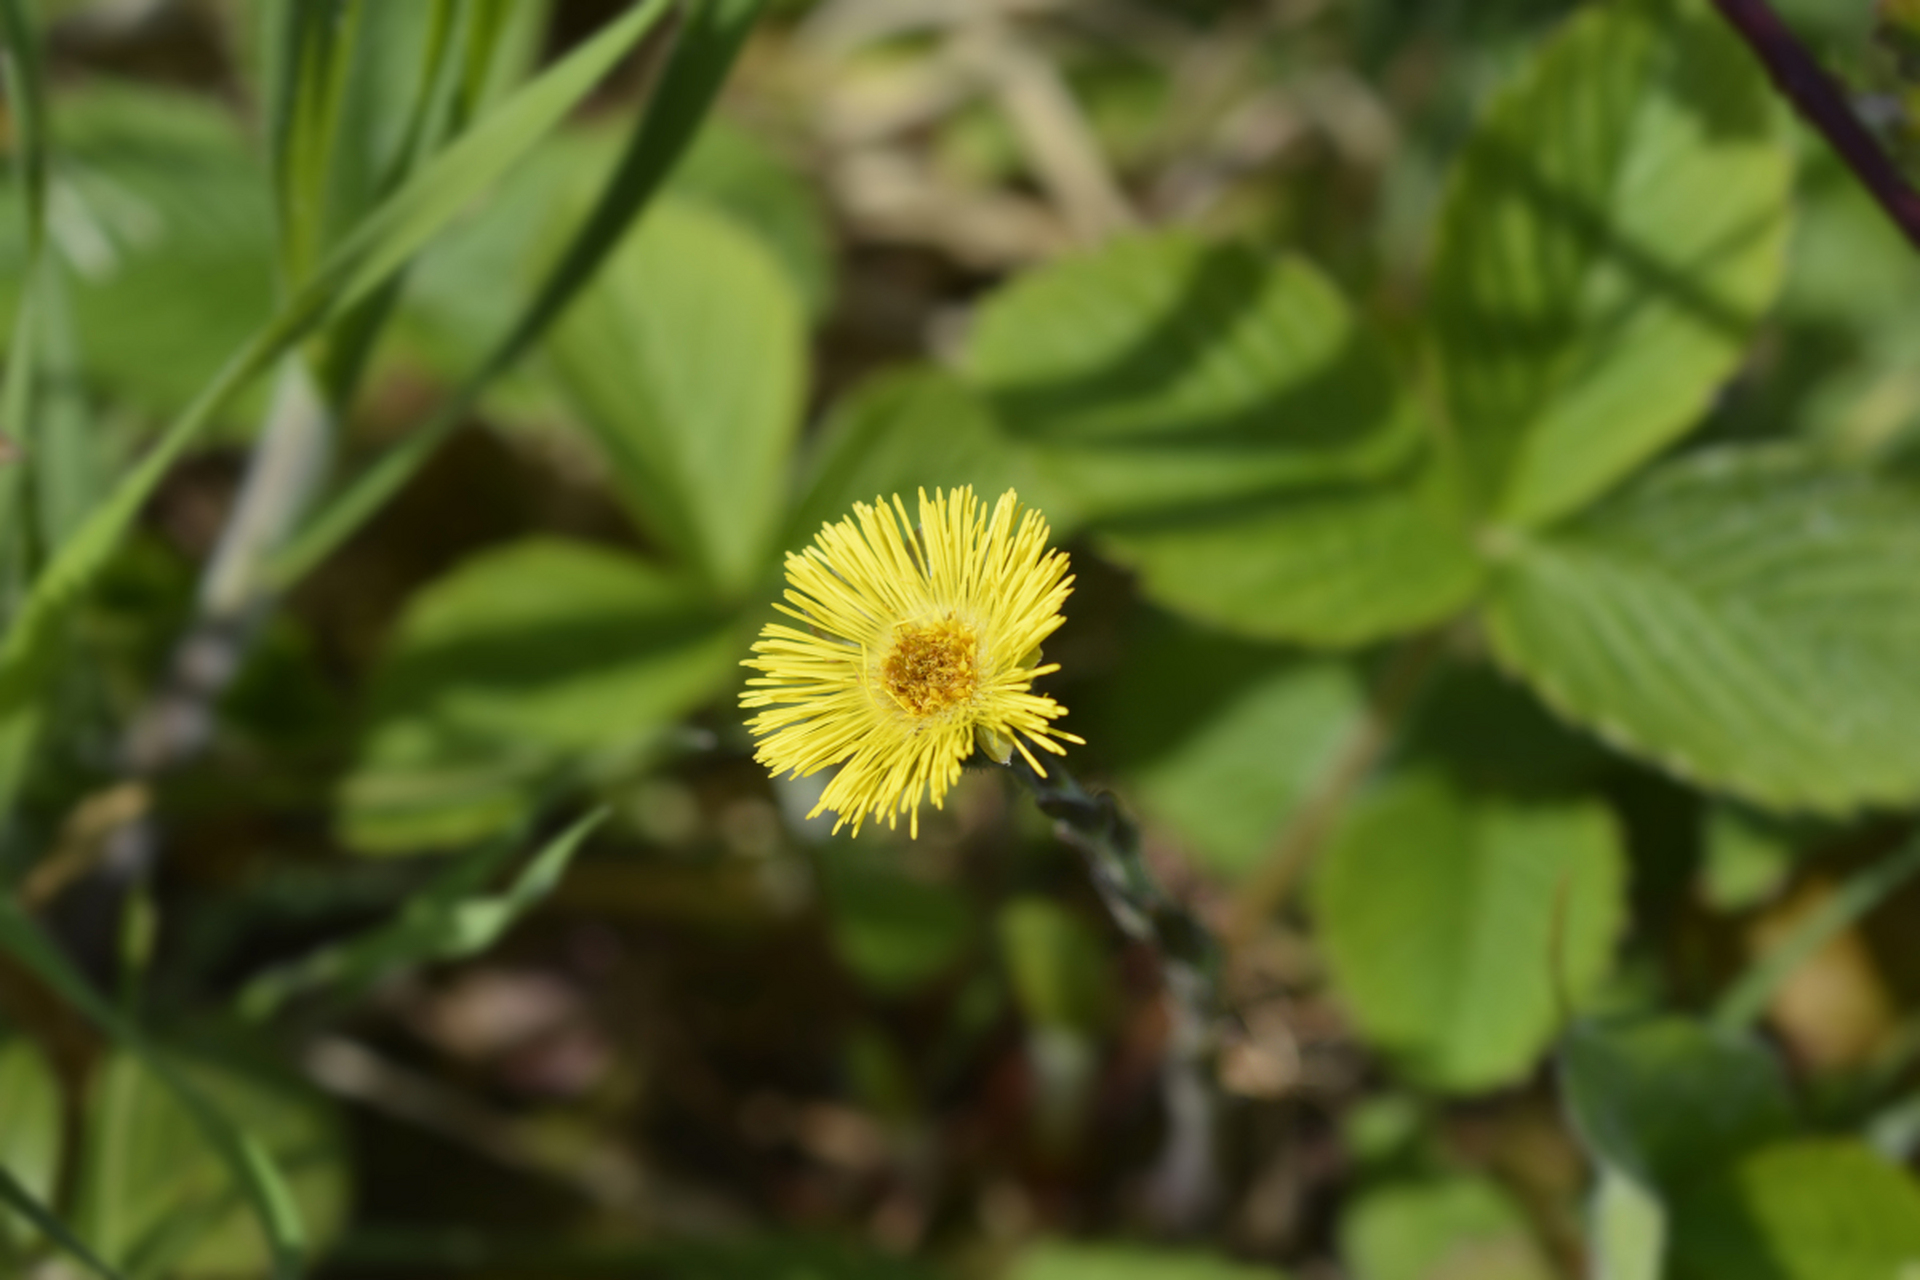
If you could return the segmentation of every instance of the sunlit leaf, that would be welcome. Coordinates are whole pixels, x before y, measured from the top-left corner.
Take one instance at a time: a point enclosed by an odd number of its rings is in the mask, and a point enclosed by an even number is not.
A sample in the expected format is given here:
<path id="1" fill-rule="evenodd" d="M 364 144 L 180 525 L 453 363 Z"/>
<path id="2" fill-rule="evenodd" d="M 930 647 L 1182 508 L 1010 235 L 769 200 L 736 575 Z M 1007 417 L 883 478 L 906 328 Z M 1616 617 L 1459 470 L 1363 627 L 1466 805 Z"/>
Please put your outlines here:
<path id="1" fill-rule="evenodd" d="M 684 563 L 725 591 L 740 592 L 766 574 L 780 528 L 790 452 L 798 430 L 806 377 L 804 312 L 797 291 L 766 248 L 733 220 L 690 202 L 658 201 L 555 330 L 549 349 L 562 384 L 594 431 L 638 520 L 671 546 Z"/>
<path id="2" fill-rule="evenodd" d="M 1506 520 L 1536 524 L 1580 507 L 1695 425 L 1744 352 L 1782 277 L 1791 165 L 1780 126 L 1781 111 L 1757 63 L 1708 5 L 1691 0 L 1630 0 L 1585 8 L 1492 105 L 1459 162 L 1442 212 L 1433 275 L 1433 349 L 1447 404 L 1478 500 Z"/>
<path id="3" fill-rule="evenodd" d="M 888 371 L 858 385 L 832 411 L 809 450 L 800 497 L 786 537 L 790 548 L 810 540 L 822 524 L 846 517 L 854 502 L 898 494 L 911 501 L 918 488 L 937 489 L 969 484 L 988 501 L 1023 479 L 978 395 L 953 375 L 934 368 L 910 367 Z M 1022 500 L 1033 500 L 1030 491 L 1022 490 Z"/>
<path id="4" fill-rule="evenodd" d="M 1549 1280 L 1554 1274 L 1516 1205 L 1496 1185 L 1481 1179 L 1461 1176 L 1392 1184 L 1362 1194 L 1342 1215 L 1339 1230 L 1341 1253 L 1355 1280 Z"/>
<path id="5" fill-rule="evenodd" d="M 1389 482 L 1296 491 L 1261 502 L 1201 509 L 1109 526 L 1099 541 L 1109 557 L 1137 571 L 1146 595 L 1168 608 L 1235 634 L 1328 647 L 1356 646 L 1437 623 L 1472 602 L 1485 577 L 1485 564 L 1475 555 L 1461 516 L 1450 471 L 1430 461 Z"/>
<path id="6" fill-rule="evenodd" d="M 1920 631 L 1920 495 L 1857 473 L 1823 469 L 1785 454 L 1727 449 L 1675 462 L 1569 526 L 1515 541 L 1499 569 L 1486 621 L 1498 655 L 1566 717 L 1689 780 L 1776 807 L 1842 811 L 1872 803 L 1902 803 L 1920 795 L 1920 742 L 1911 731 L 1920 711 L 1912 660 Z"/>
<path id="7" fill-rule="evenodd" d="M 1046 1241 L 1026 1247 L 1007 1273 L 1007 1280 L 1283 1280 L 1283 1273 L 1273 1268 L 1237 1262 L 1201 1250 L 1180 1250 L 1134 1243 Z"/>
<path id="8" fill-rule="evenodd" d="M 697 590 L 627 554 L 558 539 L 533 539 L 481 554 L 413 598 L 373 680 L 370 726 L 341 796 L 341 830 L 351 845 L 366 851 L 401 851 L 463 844 L 503 830 L 526 811 L 538 786 L 572 759 L 597 752 L 633 752 L 650 744 L 671 722 L 717 693 L 736 671 L 735 632 Z"/>
<path id="9" fill-rule="evenodd" d="M 1130 238 L 1029 274 L 990 300 L 979 315 L 968 351 L 969 372 L 989 396 L 1008 430 L 1079 513 L 1093 519 L 1195 507 L 1299 485 L 1379 476 L 1418 445 L 1416 417 L 1381 346 L 1361 327 L 1336 289 L 1313 267 L 1297 259 L 1269 257 L 1249 248 L 1208 244 L 1183 232 Z"/>
<path id="10" fill-rule="evenodd" d="M 1326 851 L 1316 886 L 1315 914 L 1336 984 L 1363 1034 L 1398 1059 L 1415 1076 L 1448 1090 L 1475 1091 L 1523 1079 L 1550 1042 L 1567 1004 L 1580 1001 L 1606 973 L 1625 914 L 1625 864 L 1615 824 L 1604 807 L 1590 800 L 1524 802 L 1465 795 L 1432 774 L 1396 779 L 1357 810 Z"/>
<path id="11" fill-rule="evenodd" d="M 1788 1280 L 1901 1280 L 1920 1269 L 1920 1183 L 1858 1142 L 1828 1139 L 1787 1142 L 1759 1149 L 1685 1187 L 1675 1198 L 1673 1280 L 1717 1280 L 1737 1276 L 1760 1276 Z"/>

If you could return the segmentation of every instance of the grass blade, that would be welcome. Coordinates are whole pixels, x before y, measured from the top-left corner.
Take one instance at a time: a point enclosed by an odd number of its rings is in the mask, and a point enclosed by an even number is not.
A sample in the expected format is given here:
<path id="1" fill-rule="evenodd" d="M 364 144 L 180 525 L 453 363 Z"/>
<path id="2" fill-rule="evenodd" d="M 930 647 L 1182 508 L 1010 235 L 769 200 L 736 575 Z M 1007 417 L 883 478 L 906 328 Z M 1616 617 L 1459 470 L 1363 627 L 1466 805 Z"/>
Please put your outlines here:
<path id="1" fill-rule="evenodd" d="M 466 418 L 487 386 L 525 354 L 541 338 L 591 278 L 670 173 L 711 106 L 765 0 L 710 0 L 692 13 L 650 103 L 590 213 L 521 316 L 479 366 L 428 421 L 386 451 L 315 517 L 272 564 L 273 588 L 281 590 L 314 567 L 392 498 Z"/>
<path id="2" fill-rule="evenodd" d="M 227 1165 L 262 1225 L 274 1256 L 276 1278 L 291 1280 L 302 1272 L 306 1247 L 304 1228 L 286 1181 L 258 1140 L 229 1121 L 190 1080 L 150 1045 L 140 1031 L 86 981 L 14 901 L 0 901 L 0 948 L 80 1012 L 102 1032 L 137 1057 L 179 1099 L 199 1129 Z"/>
<path id="3" fill-rule="evenodd" d="M 1851 875 L 1830 897 L 1798 923 L 1786 939 L 1755 961 L 1716 1005 L 1711 1020 L 1716 1027 L 1737 1031 L 1749 1027 L 1766 1011 L 1782 984 L 1817 950 L 1866 915 L 1920 871 L 1920 837 L 1902 849 Z"/>
<path id="4" fill-rule="evenodd" d="M 57 1216 L 39 1202 L 4 1166 L 0 1166 L 0 1203 L 13 1211 L 83 1264 L 94 1273 L 109 1280 L 123 1280 L 121 1274 L 89 1250 Z"/>
<path id="5" fill-rule="evenodd" d="M 7 103 L 11 112 L 25 232 L 24 280 L 4 374 L 0 379 L 0 431 L 17 451 L 30 449 L 37 375 L 41 359 L 46 264 L 44 258 L 48 155 L 44 67 L 40 41 L 21 0 L 0 0 L 0 70 L 4 71 Z M 25 514 L 23 469 L 12 462 L 0 462 L 0 582 L 9 598 L 25 576 L 30 544 Z"/>
<path id="6" fill-rule="evenodd" d="M 230 396 L 331 315 L 371 295 L 471 202 L 508 171 L 536 142 L 549 133 L 656 23 L 668 7 L 667 0 L 643 0 L 501 104 L 462 139 L 437 156 L 343 240 L 321 267 L 224 367 L 55 556 L 33 586 L 0 647 L 0 804 L 7 801 L 18 785 L 38 729 L 38 698 L 55 651 L 60 619 L 110 558 L 120 539 L 169 469 Z"/>
<path id="7" fill-rule="evenodd" d="M 4 65 L 8 102 L 13 114 L 11 130 L 20 177 L 28 244 L 37 245 L 44 235 L 48 163 L 45 79 L 40 41 L 21 0 L 0 0 L 0 65 Z"/>
<path id="8" fill-rule="evenodd" d="M 475 893 L 513 846 L 510 842 L 488 846 L 460 860 L 389 923 L 261 976 L 249 984 L 238 1001 L 241 1015 L 251 1019 L 267 1018 L 293 996 L 331 985 L 354 993 L 396 969 L 425 962 L 460 959 L 486 950 L 525 912 L 552 891 L 584 840 L 607 816 L 603 808 L 584 817 L 539 850 L 506 888 L 497 894 Z"/>

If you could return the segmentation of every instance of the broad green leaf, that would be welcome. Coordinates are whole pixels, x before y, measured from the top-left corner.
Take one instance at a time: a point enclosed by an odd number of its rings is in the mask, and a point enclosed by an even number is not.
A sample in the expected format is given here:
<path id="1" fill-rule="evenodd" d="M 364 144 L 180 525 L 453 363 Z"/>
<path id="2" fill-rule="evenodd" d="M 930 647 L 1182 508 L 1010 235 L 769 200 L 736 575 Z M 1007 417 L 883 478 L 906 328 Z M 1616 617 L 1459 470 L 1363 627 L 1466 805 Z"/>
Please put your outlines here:
<path id="1" fill-rule="evenodd" d="M 1477 499 L 1503 520 L 1535 525 L 1579 508 L 1693 427 L 1737 363 L 1782 276 L 1791 166 L 1779 126 L 1780 110 L 1757 62 L 1706 4 L 1691 0 L 1627 0 L 1585 8 L 1492 105 L 1457 165 L 1441 216 L 1433 278 L 1433 355 Z"/>
<path id="2" fill-rule="evenodd" d="M 1001 953 L 1019 1007 L 1030 1025 L 1090 1035 L 1102 1031 L 1113 1016 L 1116 1003 L 1108 957 L 1098 937 L 1080 916 L 1051 900 L 1033 895 L 1013 899 L 1002 907 L 997 920 Z"/>
<path id="3" fill-rule="evenodd" d="M 509 884 L 495 894 L 480 891 L 513 844 L 483 848 L 457 862 L 424 891 L 409 900 L 391 922 L 265 974 L 250 982 L 237 1003 L 244 1016 L 257 1019 L 273 1013 L 286 999 L 326 985 L 354 997 L 396 971 L 432 961 L 449 961 L 477 955 L 491 948 L 519 918 L 548 895 L 559 882 L 585 839 L 605 816 L 598 811 L 577 822 L 534 854 Z"/>
<path id="4" fill-rule="evenodd" d="M 1122 663 L 1102 706 L 1074 710 L 1089 717 L 1080 731 L 1116 764 L 1127 782 L 1125 794 L 1148 818 L 1164 822 L 1185 841 L 1191 854 L 1215 870 L 1231 876 L 1252 869 L 1270 850 L 1289 816 L 1326 774 L 1365 710 L 1365 689 L 1353 668 L 1341 661 L 1304 659 L 1279 647 L 1256 644 L 1193 629 L 1159 614 L 1149 614 L 1123 636 Z"/>
<path id="5" fill-rule="evenodd" d="M 1561 1049 L 1560 1074 L 1563 1095 L 1577 1131 L 1590 1154 L 1656 1190 L 1674 1185 L 1792 1131 L 1794 1115 L 1783 1071 L 1767 1050 L 1747 1035 L 1718 1032 L 1678 1016 L 1614 1021 L 1582 1021 L 1570 1029 Z"/>
<path id="6" fill-rule="evenodd" d="M 1872 803 L 1906 803 L 1920 795 L 1920 684 L 1911 679 L 1920 623 L 1920 495 L 1861 474 L 1822 470 L 1783 453 L 1725 449 L 1676 461 L 1569 526 L 1511 542 L 1496 577 L 1486 625 L 1496 652 L 1564 716 L 1697 784 L 1721 788 L 1773 807 L 1844 811 Z"/>
<path id="7" fill-rule="evenodd" d="M 1732 1277 L 1764 1277 L 1768 1280 L 1903 1280 L 1920 1272 L 1920 1187 L 1911 1174 L 1884 1161 L 1862 1143 L 1836 1140 L 1800 1140 L 1762 1148 L 1705 1175 L 1679 1192 L 1675 1201 L 1672 1280 L 1728 1280 Z"/>
<path id="8" fill-rule="evenodd" d="M 853 503 L 899 494 L 911 502 L 914 492 L 969 484 L 988 502 L 1022 479 L 978 394 L 952 375 L 930 366 L 888 370 L 858 385 L 834 408 L 808 453 L 801 493 L 785 539 L 790 547 L 808 542 L 823 524 L 848 516 Z"/>
<path id="9" fill-rule="evenodd" d="M 1496 1185 L 1479 1178 L 1460 1176 L 1386 1185 L 1362 1194 L 1343 1214 L 1339 1224 L 1340 1252 L 1353 1280 L 1550 1280 L 1555 1274 L 1516 1206 Z"/>
<path id="10" fill-rule="evenodd" d="M 577 756 L 642 750 L 679 717 L 712 697 L 733 677 L 738 656 L 732 626 L 691 587 L 628 555 L 581 543 L 538 537 L 483 553 L 420 592 L 411 602 L 373 679 L 371 725 L 341 795 L 342 835 L 359 850 L 393 852 L 464 843 L 500 831 L 525 812 L 539 783 Z"/>
<path id="11" fill-rule="evenodd" d="M 1560 1057 L 1561 1089 L 1577 1133 L 1598 1168 L 1592 1231 L 1596 1280 L 1660 1280 L 1672 1229 L 1666 1198 L 1672 1187 L 1790 1131 L 1794 1119 L 1784 1077 L 1771 1055 L 1746 1035 L 1719 1032 L 1678 1017 L 1578 1022 L 1563 1041 Z"/>
<path id="12" fill-rule="evenodd" d="M 1004 1275 L 1004 1280 L 1283 1280 L 1283 1273 L 1269 1267 L 1233 1261 L 1215 1254 L 1196 1250 L 1179 1250 L 1138 1243 L 1045 1241 L 1025 1247 Z"/>
<path id="13" fill-rule="evenodd" d="M 132 1053 L 115 1054 L 95 1075 L 88 1111 L 90 1122 L 78 1193 L 78 1222 L 100 1253 L 132 1273 L 193 1278 L 262 1274 L 270 1262 L 269 1249 L 230 1172 L 173 1091 Z M 292 1195 L 315 1247 L 322 1247 L 344 1225 L 349 1193 L 347 1157 L 338 1121 L 321 1099 L 303 1087 L 198 1059 L 176 1058 L 172 1064 L 285 1170 Z"/>
<path id="14" fill-rule="evenodd" d="M 1375 477 L 1405 458 L 1420 443 L 1417 418 L 1382 347 L 1361 328 L 1338 291 L 1307 263 L 1238 246 L 1210 245 L 1180 231 L 1123 239 L 1024 276 L 982 307 L 968 350 L 968 371 L 990 398 L 1012 437 L 1026 446 L 1048 481 L 1091 519 L 1186 508 L 1271 492 L 1279 487 Z"/>
<path id="15" fill-rule="evenodd" d="M 549 347 L 557 375 L 608 455 L 621 490 L 641 522 L 722 592 L 742 593 L 766 573 L 780 531 L 789 458 L 799 424 L 805 385 L 805 323 L 800 297 L 767 249 L 738 223 L 704 205 L 658 200 L 555 329 Z"/>
<path id="16" fill-rule="evenodd" d="M 60 1091 L 52 1066 L 31 1040 L 16 1036 L 0 1039 L 0 1169 L 9 1174 L 22 1194 L 44 1206 L 53 1196 L 59 1164 L 62 1105 Z M 31 1240 L 35 1230 L 14 1215 L 0 1211 L 0 1257 L 8 1244 L 18 1248 Z"/>
<path id="17" fill-rule="evenodd" d="M 1108 527 L 1099 540 L 1106 555 L 1138 572 L 1146 595 L 1175 611 L 1237 634 L 1323 646 L 1355 646 L 1437 623 L 1472 602 L 1486 569 L 1468 541 L 1449 470 L 1430 460 L 1391 482 L 1295 491 L 1260 501 L 1171 514 Z"/>
<path id="18" fill-rule="evenodd" d="M 858 842 L 839 836 L 821 844 L 818 863 L 822 899 L 828 913 L 834 950 L 849 970 L 872 989 L 884 995 L 903 994 L 951 970 L 975 938 L 979 927 L 971 903 L 952 886 L 914 877 L 897 866 L 899 851 L 870 840 Z"/>
<path id="19" fill-rule="evenodd" d="M 790 277 L 812 318 L 823 316 L 833 300 L 835 265 L 822 209 L 814 192 L 777 156 L 751 134 L 712 116 L 694 140 L 673 178 L 673 190 L 683 197 L 708 202 L 741 222 L 761 238 Z"/>
<path id="20" fill-rule="evenodd" d="M 1615 824 L 1605 808 L 1591 801 L 1523 802 L 1462 794 L 1435 775 L 1416 774 L 1394 780 L 1360 806 L 1328 847 L 1316 885 L 1316 917 L 1337 988 L 1365 1036 L 1398 1059 L 1418 1078 L 1444 1089 L 1471 1092 L 1519 1081 L 1552 1040 L 1566 1001 L 1578 1004 L 1606 973 L 1624 919 L 1626 867 Z"/>

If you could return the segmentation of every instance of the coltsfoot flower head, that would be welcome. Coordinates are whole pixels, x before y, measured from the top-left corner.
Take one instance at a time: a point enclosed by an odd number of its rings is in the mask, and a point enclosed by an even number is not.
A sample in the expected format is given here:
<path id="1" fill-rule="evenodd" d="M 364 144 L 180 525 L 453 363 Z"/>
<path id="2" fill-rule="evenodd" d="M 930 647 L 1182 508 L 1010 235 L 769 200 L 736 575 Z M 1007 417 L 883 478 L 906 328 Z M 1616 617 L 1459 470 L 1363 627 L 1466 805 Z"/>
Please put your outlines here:
<path id="1" fill-rule="evenodd" d="M 1030 746 L 1064 755 L 1060 742 L 1083 741 L 1051 724 L 1066 712 L 1055 700 L 1030 690 L 1035 678 L 1058 670 L 1058 664 L 1040 665 L 1040 646 L 1063 622 L 1060 609 L 1073 584 L 1065 554 L 1048 548 L 1049 528 L 1039 512 L 1022 509 L 1011 489 L 988 512 L 969 486 L 950 491 L 919 492 L 917 526 L 900 497 L 854 506 L 854 515 L 823 527 L 812 545 L 787 557 L 784 612 L 807 627 L 768 623 L 745 665 L 764 674 L 748 680 L 741 706 L 762 709 L 747 725 L 761 740 L 755 757 L 776 774 L 810 775 L 830 765 L 841 765 L 813 812 L 832 811 L 857 834 L 867 818 L 908 816 L 915 837 L 923 797 L 939 808 L 976 746 L 1004 763 L 1015 749 L 1044 777 Z"/>

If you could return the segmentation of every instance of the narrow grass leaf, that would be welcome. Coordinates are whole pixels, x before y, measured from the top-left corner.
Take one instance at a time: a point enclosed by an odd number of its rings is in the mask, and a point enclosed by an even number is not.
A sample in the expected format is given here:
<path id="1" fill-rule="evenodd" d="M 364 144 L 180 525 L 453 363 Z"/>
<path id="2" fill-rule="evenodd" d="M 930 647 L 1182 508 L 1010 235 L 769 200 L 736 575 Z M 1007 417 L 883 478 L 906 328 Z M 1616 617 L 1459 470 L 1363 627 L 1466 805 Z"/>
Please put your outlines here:
<path id="1" fill-rule="evenodd" d="M 243 1188 L 270 1244 L 276 1278 L 291 1280 L 303 1272 L 306 1247 L 305 1231 L 284 1176 L 254 1139 L 234 1125 L 169 1059 L 147 1042 L 141 1031 L 95 990 L 13 901 L 0 901 L 0 948 L 91 1021 L 99 1030 L 134 1055 L 174 1093 Z"/>
<path id="2" fill-rule="evenodd" d="M 475 892 L 513 848 L 512 842 L 495 842 L 458 861 L 390 923 L 256 978 L 241 995 L 238 1006 L 243 1016 L 254 1019 L 267 1018 L 293 996 L 329 986 L 356 991 L 394 970 L 424 962 L 453 960 L 475 955 L 493 945 L 513 923 L 554 889 L 584 840 L 607 817 L 604 809 L 587 815 L 539 850 L 505 889 L 493 895 Z"/>
<path id="3" fill-rule="evenodd" d="M 237 352 L 67 544 L 63 545 L 34 585 L 0 648 L 0 801 L 17 789 L 38 726 L 37 695 L 53 656 L 60 617 L 107 562 L 122 535 L 174 463 L 226 399 L 332 314 L 370 295 L 537 142 L 553 129 L 664 14 L 668 0 L 648 0 L 632 8 L 497 108 L 470 133 L 429 163 L 342 242 L 312 278 Z"/>
<path id="4" fill-rule="evenodd" d="M 1815 910 L 1798 923 L 1786 939 L 1759 958 L 1724 995 L 1714 1009 L 1713 1022 L 1721 1029 L 1735 1031 L 1748 1027 L 1765 1012 L 1783 983 L 1814 953 L 1873 910 L 1920 871 L 1920 839 L 1914 839 L 1897 852 L 1855 873 Z"/>
<path id="5" fill-rule="evenodd" d="M 13 339 L 0 380 L 0 433 L 16 450 L 26 447 L 31 432 L 43 313 L 45 220 L 47 203 L 48 133 L 45 112 L 45 82 L 40 41 L 21 0 L 0 0 L 0 69 L 4 72 L 15 162 L 18 172 L 25 235 L 24 288 L 13 328 Z M 27 548 L 23 472 L 17 465 L 0 461 L 0 582 L 10 594 L 24 568 Z"/>
<path id="6" fill-rule="evenodd" d="M 638 122 L 621 159 L 590 212 L 540 286 L 531 303 L 486 358 L 431 419 L 387 451 L 314 518 L 272 565 L 273 584 L 281 589 L 312 569 L 397 493 L 465 419 L 486 387 L 534 346 L 598 270 L 672 170 L 718 92 L 765 0 L 710 0 L 689 19 L 646 112 Z"/>
<path id="7" fill-rule="evenodd" d="M 26 1190 L 4 1166 L 0 1166 L 0 1202 L 29 1222 L 48 1238 L 54 1241 L 96 1275 L 112 1280 L 122 1280 L 120 1273 L 99 1258 L 55 1215 Z"/>

